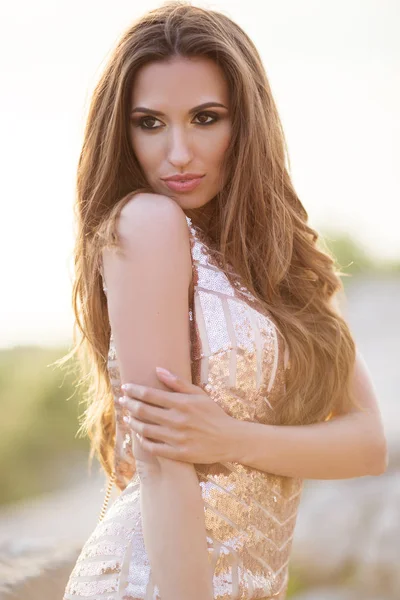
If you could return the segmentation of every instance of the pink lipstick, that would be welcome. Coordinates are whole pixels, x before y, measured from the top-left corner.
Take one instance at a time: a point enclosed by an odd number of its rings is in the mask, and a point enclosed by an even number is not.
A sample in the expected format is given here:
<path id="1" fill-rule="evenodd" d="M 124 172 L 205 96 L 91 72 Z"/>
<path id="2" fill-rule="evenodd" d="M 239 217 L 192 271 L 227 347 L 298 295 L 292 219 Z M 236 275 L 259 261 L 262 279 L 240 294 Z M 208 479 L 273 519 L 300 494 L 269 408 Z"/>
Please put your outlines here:
<path id="1" fill-rule="evenodd" d="M 197 174 L 193 173 L 188 173 L 184 174 L 176 174 L 162 179 L 171 190 L 179 192 L 184 192 L 191 191 L 197 187 L 201 182 L 204 175 Z"/>

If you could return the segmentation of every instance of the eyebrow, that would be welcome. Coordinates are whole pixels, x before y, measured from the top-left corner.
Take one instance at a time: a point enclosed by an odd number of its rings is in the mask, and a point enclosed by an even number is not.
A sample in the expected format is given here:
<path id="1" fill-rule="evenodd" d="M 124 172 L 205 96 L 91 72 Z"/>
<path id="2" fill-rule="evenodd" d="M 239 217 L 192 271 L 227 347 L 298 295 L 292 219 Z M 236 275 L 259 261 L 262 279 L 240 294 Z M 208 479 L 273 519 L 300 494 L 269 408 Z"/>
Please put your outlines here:
<path id="1" fill-rule="evenodd" d="M 216 107 L 229 108 L 221 103 L 210 101 L 212 102 L 207 102 L 197 106 L 191 109 L 188 113 L 192 114 L 206 108 L 212 107 Z M 131 114 L 138 112 L 155 115 L 163 117 L 167 116 L 163 112 L 139 106 L 134 108 L 131 112 Z"/>

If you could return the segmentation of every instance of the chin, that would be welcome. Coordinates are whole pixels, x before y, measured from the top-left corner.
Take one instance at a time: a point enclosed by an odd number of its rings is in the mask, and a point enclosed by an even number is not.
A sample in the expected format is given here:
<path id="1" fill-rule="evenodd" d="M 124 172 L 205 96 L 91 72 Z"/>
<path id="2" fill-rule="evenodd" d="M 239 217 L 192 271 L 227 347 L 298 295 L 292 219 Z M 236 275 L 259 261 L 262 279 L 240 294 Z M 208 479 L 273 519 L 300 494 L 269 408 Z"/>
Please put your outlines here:
<path id="1" fill-rule="evenodd" d="M 200 197 L 190 196 L 190 194 L 184 195 L 186 194 L 180 194 L 172 195 L 168 193 L 164 193 L 164 195 L 168 196 L 178 204 L 184 210 L 194 210 L 202 207 L 206 205 L 211 199 L 204 199 L 204 197 Z"/>
<path id="2" fill-rule="evenodd" d="M 182 207 L 182 208 L 191 209 L 195 209 L 200 208 L 204 206 L 208 203 L 209 200 L 204 201 L 204 199 L 186 199 L 182 198 L 179 202 L 179 198 L 178 201 Z"/>

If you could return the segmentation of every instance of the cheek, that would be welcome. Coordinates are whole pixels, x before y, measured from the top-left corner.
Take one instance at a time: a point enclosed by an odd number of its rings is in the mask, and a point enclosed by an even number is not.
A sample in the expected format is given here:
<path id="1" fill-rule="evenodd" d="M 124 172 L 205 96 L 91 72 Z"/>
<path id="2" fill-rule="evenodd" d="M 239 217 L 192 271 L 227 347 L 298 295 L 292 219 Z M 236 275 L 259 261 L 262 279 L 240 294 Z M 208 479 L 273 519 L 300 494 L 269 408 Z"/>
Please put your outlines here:
<path id="1" fill-rule="evenodd" d="M 155 142 L 150 139 L 150 135 L 148 138 L 139 134 L 131 135 L 131 143 L 132 149 L 137 159 L 145 173 L 151 172 L 154 165 L 157 161 L 157 150 L 154 143 Z"/>
<path id="2" fill-rule="evenodd" d="M 207 149 L 207 155 L 209 159 L 213 164 L 218 165 L 222 162 L 227 149 L 228 149 L 231 136 L 230 128 L 225 128 L 223 131 L 219 132 L 212 141 L 212 144 L 208 140 Z"/>

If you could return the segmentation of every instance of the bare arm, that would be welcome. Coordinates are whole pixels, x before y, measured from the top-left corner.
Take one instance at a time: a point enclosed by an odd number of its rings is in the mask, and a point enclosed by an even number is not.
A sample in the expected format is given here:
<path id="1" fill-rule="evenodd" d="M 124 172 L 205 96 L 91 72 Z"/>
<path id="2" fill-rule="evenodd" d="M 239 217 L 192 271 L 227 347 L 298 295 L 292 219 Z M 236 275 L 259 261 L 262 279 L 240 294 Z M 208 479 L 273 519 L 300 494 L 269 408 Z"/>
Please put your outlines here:
<path id="1" fill-rule="evenodd" d="M 360 411 L 355 409 L 349 413 L 336 415 L 329 421 L 310 425 L 290 426 L 274 426 L 257 423 L 237 421 L 232 423 L 231 440 L 231 459 L 261 470 L 280 475 L 313 479 L 342 479 L 370 475 L 379 475 L 386 471 L 387 465 L 387 446 L 378 404 L 370 375 L 361 354 L 357 351 L 353 380 L 353 389 L 356 397 L 364 410 Z"/>
<path id="2" fill-rule="evenodd" d="M 138 194 L 123 208 L 119 224 L 119 232 L 123 246 L 123 254 L 108 250 L 103 251 L 104 272 L 108 290 L 108 310 L 123 382 L 131 382 L 167 390 L 156 376 L 155 366 L 164 366 L 183 377 L 191 380 L 188 292 L 192 271 L 188 229 L 183 211 L 171 198 L 150 194 Z M 156 583 L 164 600 L 206 600 L 212 598 L 212 574 L 208 559 L 204 513 L 201 490 L 193 464 L 150 455 L 134 440 L 134 452 L 141 481 L 142 521 L 145 544 Z"/>

